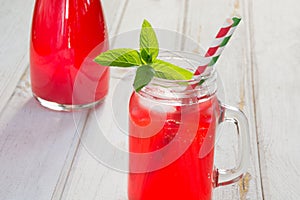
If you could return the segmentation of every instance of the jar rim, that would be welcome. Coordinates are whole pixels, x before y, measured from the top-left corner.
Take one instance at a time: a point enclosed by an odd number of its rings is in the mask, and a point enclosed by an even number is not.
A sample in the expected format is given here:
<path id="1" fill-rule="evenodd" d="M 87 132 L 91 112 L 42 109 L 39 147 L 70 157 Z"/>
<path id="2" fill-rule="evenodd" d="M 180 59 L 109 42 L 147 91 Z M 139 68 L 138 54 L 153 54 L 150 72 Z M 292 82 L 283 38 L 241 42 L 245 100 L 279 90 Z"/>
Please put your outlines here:
<path id="1" fill-rule="evenodd" d="M 182 59 L 180 60 L 185 61 L 190 64 L 192 62 L 196 63 L 192 65 L 187 67 L 185 66 L 179 66 L 181 67 L 185 67 L 185 68 L 193 73 L 197 70 L 198 66 L 204 65 L 209 62 L 210 58 L 201 56 L 201 55 L 189 52 L 183 52 L 171 51 L 173 52 L 167 51 L 165 51 L 160 54 L 159 58 L 165 58 L 162 60 L 169 59 L 175 60 Z M 170 85 L 171 84 L 177 84 L 175 85 L 181 84 L 192 85 L 197 84 L 202 80 L 206 80 L 210 79 L 214 77 L 216 73 L 216 71 L 215 67 L 212 67 L 208 66 L 202 74 L 198 75 L 192 77 L 192 79 L 186 80 L 175 80 L 165 79 L 157 77 L 153 77 L 151 83 L 157 83 Z"/>
<path id="2" fill-rule="evenodd" d="M 205 71 L 201 75 L 195 76 L 189 80 L 171 80 L 154 77 L 151 82 L 140 91 L 139 94 L 157 101 L 162 101 L 168 104 L 182 104 L 182 99 L 189 99 L 192 101 L 188 101 L 188 104 L 193 103 L 199 102 L 215 94 L 217 90 L 217 75 L 216 71 L 214 67 L 207 67 Z M 175 55 L 173 51 L 170 57 L 170 53 L 168 52 L 167 56 L 160 56 L 159 58 L 169 62 L 169 59 L 172 59 L 171 63 L 172 63 L 185 68 L 193 72 L 204 62 L 209 58 L 204 58 L 196 54 L 183 52 L 179 52 L 181 56 Z M 174 61 L 180 61 L 179 63 L 173 63 L 175 57 L 179 59 Z M 199 84 L 199 82 L 204 79 L 205 80 L 203 84 Z M 188 63 L 184 66 L 180 65 L 180 63 Z"/>

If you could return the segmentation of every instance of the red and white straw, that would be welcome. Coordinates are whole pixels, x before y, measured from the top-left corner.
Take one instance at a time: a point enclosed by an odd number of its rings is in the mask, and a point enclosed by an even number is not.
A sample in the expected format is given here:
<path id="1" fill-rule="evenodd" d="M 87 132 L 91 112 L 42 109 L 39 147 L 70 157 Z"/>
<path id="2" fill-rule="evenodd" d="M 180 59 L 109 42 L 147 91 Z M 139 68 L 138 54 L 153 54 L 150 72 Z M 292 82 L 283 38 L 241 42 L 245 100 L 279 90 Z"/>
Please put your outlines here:
<path id="1" fill-rule="evenodd" d="M 194 76 L 200 75 L 204 72 L 206 68 L 210 66 L 214 66 L 217 61 L 219 58 L 225 47 L 228 43 L 237 26 L 241 20 L 241 18 L 237 17 L 231 17 L 233 18 L 228 18 L 217 34 L 211 46 L 207 51 L 205 55 L 205 57 L 210 57 L 209 62 L 203 65 L 199 66 L 198 67 L 196 71 L 194 72 Z"/>

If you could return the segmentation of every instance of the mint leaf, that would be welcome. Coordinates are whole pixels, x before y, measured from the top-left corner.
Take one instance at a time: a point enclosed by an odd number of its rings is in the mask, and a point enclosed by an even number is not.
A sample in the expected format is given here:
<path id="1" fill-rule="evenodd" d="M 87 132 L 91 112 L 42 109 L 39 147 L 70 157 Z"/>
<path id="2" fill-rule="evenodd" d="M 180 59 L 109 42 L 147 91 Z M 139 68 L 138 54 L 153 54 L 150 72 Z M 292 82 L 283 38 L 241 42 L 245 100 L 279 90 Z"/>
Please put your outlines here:
<path id="1" fill-rule="evenodd" d="M 149 65 L 145 65 L 137 68 L 135 79 L 133 85 L 136 92 L 138 92 L 151 81 L 155 74 L 155 73 L 154 69 L 150 66 Z"/>
<path id="2" fill-rule="evenodd" d="M 155 74 L 157 77 L 172 80 L 189 80 L 193 77 L 193 73 L 190 71 L 182 68 L 173 64 L 157 59 L 151 65 L 156 72 L 156 74 Z"/>
<path id="3" fill-rule="evenodd" d="M 109 50 L 105 52 L 96 57 L 94 61 L 101 65 L 106 66 L 113 66 L 124 67 L 141 66 L 142 64 L 141 58 L 139 52 L 133 49 L 123 48 L 119 49 Z"/>
<path id="4" fill-rule="evenodd" d="M 151 63 L 157 58 L 159 51 L 159 47 L 157 38 L 156 34 L 151 25 L 147 20 L 144 20 L 140 36 L 140 50 L 142 59 L 147 63 Z"/>

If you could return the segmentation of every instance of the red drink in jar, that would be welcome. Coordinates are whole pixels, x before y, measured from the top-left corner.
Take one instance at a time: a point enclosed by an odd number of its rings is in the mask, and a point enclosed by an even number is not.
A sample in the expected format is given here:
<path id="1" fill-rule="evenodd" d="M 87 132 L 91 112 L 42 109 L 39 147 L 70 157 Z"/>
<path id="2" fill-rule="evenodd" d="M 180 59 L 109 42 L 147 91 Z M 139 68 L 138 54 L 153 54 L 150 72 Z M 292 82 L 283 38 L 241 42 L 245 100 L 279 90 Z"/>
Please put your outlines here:
<path id="1" fill-rule="evenodd" d="M 151 162 L 157 162 L 157 159 L 149 159 L 146 167 L 149 172 L 140 173 L 129 173 L 128 190 L 129 200 L 163 200 L 168 199 L 181 200 L 185 199 L 192 200 L 207 200 L 211 199 L 212 185 L 214 181 L 213 167 L 214 153 L 214 144 L 215 132 L 218 115 L 215 111 L 218 106 L 218 101 L 214 95 L 192 106 L 186 105 L 177 105 L 177 106 L 165 104 L 162 109 L 153 109 L 148 105 L 153 104 L 153 100 L 148 100 L 144 97 L 136 93 L 131 96 L 130 107 L 130 130 L 129 128 L 130 137 L 129 141 L 131 153 L 146 153 L 158 151 L 168 145 L 173 140 L 178 140 L 177 145 L 174 145 L 174 151 L 185 143 L 189 143 L 186 149 L 171 163 L 166 166 L 161 166 L 161 169 L 152 171 L 151 166 Z M 194 134 L 187 131 L 193 129 L 197 131 L 194 136 L 185 138 L 185 136 L 177 136 L 180 127 L 182 123 L 183 112 L 188 112 L 188 115 L 184 115 L 185 131 L 183 134 Z M 146 164 L 142 163 L 138 160 L 130 159 L 130 168 Z M 161 155 L 161 160 L 169 156 L 168 152 Z M 206 151 L 201 158 L 201 148 Z M 163 124 L 156 120 L 164 120 Z"/>

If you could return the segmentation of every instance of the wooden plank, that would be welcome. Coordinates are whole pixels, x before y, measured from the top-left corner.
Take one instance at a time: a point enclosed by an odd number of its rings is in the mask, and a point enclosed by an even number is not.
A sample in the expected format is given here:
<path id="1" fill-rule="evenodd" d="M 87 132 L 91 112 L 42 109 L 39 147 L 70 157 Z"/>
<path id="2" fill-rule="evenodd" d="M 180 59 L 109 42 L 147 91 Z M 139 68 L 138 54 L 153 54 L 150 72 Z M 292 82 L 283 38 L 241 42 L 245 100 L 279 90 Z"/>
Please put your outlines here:
<path id="1" fill-rule="evenodd" d="M 20 82 L 12 98 L 3 111 L 0 116 L 0 186 L 0 198 L 4 200 L 23 199 L 28 199 L 37 200 L 50 198 L 58 179 L 62 167 L 73 143 L 78 141 L 77 132 L 78 127 L 79 134 L 83 126 L 83 122 L 75 126 L 72 113 L 62 113 L 47 110 L 39 106 L 31 96 L 31 93 L 28 74 Z M 84 114 L 83 112 L 81 121 L 84 122 Z"/>
<path id="2" fill-rule="evenodd" d="M 116 34 L 116 32 L 118 31 L 119 23 L 117 23 L 121 20 L 122 16 L 127 4 L 127 1 L 111 0 L 102 0 L 101 2 L 102 4 L 105 17 L 108 30 L 110 36 Z"/>
<path id="3" fill-rule="evenodd" d="M 255 131 L 255 121 L 253 107 L 253 100 L 251 84 L 251 47 L 249 41 L 249 36 L 248 6 L 246 1 L 234 0 L 227 1 L 222 3 L 216 0 L 189 0 L 188 15 L 186 21 L 186 35 L 193 40 L 185 43 L 185 50 L 190 51 L 199 52 L 201 48 L 205 50 L 209 47 L 219 28 L 224 22 L 226 18 L 232 15 L 240 15 L 243 19 L 232 39 L 224 51 L 216 66 L 219 74 L 220 83 L 219 88 L 219 95 L 224 103 L 237 107 L 243 110 L 248 117 L 250 123 L 251 141 L 251 160 L 247 176 L 238 183 L 230 186 L 217 188 L 214 193 L 214 199 L 262 199 L 260 180 L 259 162 L 257 148 L 257 141 Z M 222 136 L 218 140 L 216 148 L 216 165 L 225 168 L 229 168 L 235 165 L 237 151 L 236 146 L 237 142 L 235 136 L 229 133 L 233 131 L 230 127 L 222 128 Z M 246 184 L 248 188 L 242 187 Z"/>
<path id="4" fill-rule="evenodd" d="M 113 96 L 113 92 L 110 92 L 105 101 L 100 107 L 90 113 L 89 120 L 87 121 L 82 139 L 72 167 L 69 172 L 68 180 L 65 184 L 64 190 L 61 199 L 105 199 L 109 200 L 122 199 L 126 199 L 126 189 L 127 175 L 119 172 L 102 164 L 102 163 L 99 159 L 99 155 L 103 151 L 106 155 L 108 154 L 114 157 L 115 149 L 106 149 L 103 144 L 103 139 L 108 139 L 113 144 L 122 149 L 125 149 L 124 139 L 117 138 L 120 136 L 122 137 L 122 133 L 115 127 L 114 115 L 111 109 Z M 126 81 L 119 83 L 119 79 L 112 77 L 110 86 L 112 91 L 116 86 L 118 84 L 127 84 L 131 90 L 131 84 Z M 103 131 L 106 138 L 101 138 L 101 131 Z M 126 101 L 123 96 L 119 97 L 123 100 L 119 101 Z M 120 106 L 124 105 L 122 102 Z"/>
<path id="5" fill-rule="evenodd" d="M 300 175 L 299 170 L 300 166 L 299 131 L 300 107 L 299 109 L 300 95 L 300 86 L 299 79 L 300 69 L 299 67 L 300 59 L 299 55 L 300 45 L 299 35 L 300 25 L 298 20 L 300 16 L 298 9 L 300 5 L 299 1 L 294 0 L 280 1 L 276 2 L 268 0 L 266 1 L 253 1 L 251 14 L 253 19 L 252 23 L 253 29 L 253 36 L 252 40 L 254 48 L 253 52 L 254 64 L 254 85 L 256 101 L 257 129 L 258 131 L 262 174 L 263 188 L 265 199 L 300 199 L 299 182 Z"/>
<path id="6" fill-rule="evenodd" d="M 127 189 L 126 185 L 127 179 L 126 173 L 122 173 L 101 164 L 95 157 L 95 153 L 90 145 L 97 145 L 101 146 L 101 142 L 92 136 L 97 136 L 97 131 L 104 130 L 106 138 L 117 147 L 121 149 L 126 147 L 126 136 L 122 136 L 115 126 L 115 122 L 117 116 L 113 116 L 111 104 L 115 98 L 119 100 L 117 104 L 122 109 L 126 108 L 128 104 L 127 100 L 129 96 L 130 92 L 126 91 L 120 91 L 126 96 L 114 96 L 114 91 L 117 84 L 127 85 L 130 90 L 131 86 L 130 79 L 121 80 L 121 76 L 116 76 L 111 79 L 111 90 L 103 106 L 93 112 L 90 117 L 86 125 L 83 137 L 83 142 L 79 149 L 63 193 L 62 199 L 104 199 L 108 200 L 123 199 L 127 198 L 126 193 Z M 167 28 L 176 32 L 183 32 L 183 21 L 185 1 L 163 0 L 158 1 L 140 0 L 129 0 L 117 33 L 122 33 L 126 35 L 129 31 L 139 29 L 144 18 L 148 19 L 152 23 L 154 27 Z M 125 44 L 132 45 L 137 45 L 128 43 L 122 39 L 122 34 L 115 39 L 114 47 L 119 47 Z M 180 48 L 180 44 L 173 43 L 172 48 Z M 120 116 L 126 125 L 126 116 Z M 138 37 L 135 37 L 134 40 L 138 41 Z M 86 141 L 91 142 L 87 145 Z M 132 33 L 135 35 L 138 31 Z M 168 13 L 176 13 L 173 15 Z M 125 73 L 118 73 L 120 75 Z M 163 16 L 164 20 L 161 20 Z"/>
<path id="7" fill-rule="evenodd" d="M 11 96 L 19 80 L 25 71 L 28 66 L 29 56 L 28 58 L 29 40 L 29 32 L 31 21 L 31 16 L 33 8 L 34 0 L 29 0 L 22 3 L 18 0 L 14 0 L 10 1 L 0 0 L 0 36 L 1 34 L 0 43 L 1 48 L 0 51 L 0 110 L 1 111 Z"/>

